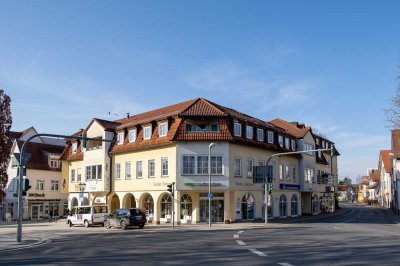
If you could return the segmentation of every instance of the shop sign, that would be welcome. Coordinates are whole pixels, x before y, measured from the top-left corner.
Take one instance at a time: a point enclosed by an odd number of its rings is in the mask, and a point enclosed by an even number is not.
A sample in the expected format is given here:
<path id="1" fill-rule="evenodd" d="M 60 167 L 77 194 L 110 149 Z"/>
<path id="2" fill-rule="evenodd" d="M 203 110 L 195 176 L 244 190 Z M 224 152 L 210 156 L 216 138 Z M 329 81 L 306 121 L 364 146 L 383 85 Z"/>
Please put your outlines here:
<path id="1" fill-rule="evenodd" d="M 98 196 L 97 198 L 96 196 L 94 203 L 99 204 L 106 204 L 106 197 L 104 196 Z"/>
<path id="2" fill-rule="evenodd" d="M 300 190 L 300 185 L 286 184 L 280 184 L 280 189 L 285 190 Z"/>
<path id="3" fill-rule="evenodd" d="M 191 187 L 208 187 L 209 185 L 209 183 L 207 182 L 188 182 L 184 183 L 184 186 Z M 222 183 L 212 182 L 211 185 L 213 187 L 222 186 Z"/>
<path id="4" fill-rule="evenodd" d="M 29 193 L 28 196 L 31 197 L 45 197 L 45 193 Z"/>
<path id="5" fill-rule="evenodd" d="M 86 185 L 85 190 L 86 192 L 99 191 L 101 190 L 99 189 L 98 188 L 98 184 L 100 184 L 96 181 L 86 181 Z"/>

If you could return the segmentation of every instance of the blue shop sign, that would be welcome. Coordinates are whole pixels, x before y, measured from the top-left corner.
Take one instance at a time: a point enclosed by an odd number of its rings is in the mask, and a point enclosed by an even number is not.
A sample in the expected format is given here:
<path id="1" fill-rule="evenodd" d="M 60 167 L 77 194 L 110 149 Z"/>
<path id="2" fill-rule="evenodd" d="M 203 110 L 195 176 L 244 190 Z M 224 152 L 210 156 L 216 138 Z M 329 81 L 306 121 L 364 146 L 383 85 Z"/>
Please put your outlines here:
<path id="1" fill-rule="evenodd" d="M 285 190 L 300 190 L 300 185 L 286 184 L 280 184 L 280 189 Z"/>

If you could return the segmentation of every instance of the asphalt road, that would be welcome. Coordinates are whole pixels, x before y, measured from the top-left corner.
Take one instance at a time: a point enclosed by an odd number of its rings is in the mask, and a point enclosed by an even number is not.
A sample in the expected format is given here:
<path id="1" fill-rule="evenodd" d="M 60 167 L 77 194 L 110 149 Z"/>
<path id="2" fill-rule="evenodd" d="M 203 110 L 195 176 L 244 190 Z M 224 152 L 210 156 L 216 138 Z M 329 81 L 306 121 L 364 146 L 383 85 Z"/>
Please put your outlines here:
<path id="1" fill-rule="evenodd" d="M 114 265 L 132 264 L 151 265 L 197 265 L 201 264 L 220 265 L 224 264 L 235 265 L 280 265 L 284 266 L 297 265 L 400 265 L 400 224 L 395 223 L 400 219 L 384 209 L 372 207 L 347 205 L 343 207 L 342 215 L 315 219 L 310 221 L 297 223 L 275 223 L 264 227 L 230 230 L 218 230 L 214 231 L 193 229 L 185 229 L 173 232 L 168 229 L 133 229 L 122 231 L 118 229 L 90 228 L 58 226 L 57 228 L 43 227 L 34 228 L 29 231 L 30 235 L 51 240 L 46 244 L 21 250 L 7 251 L 0 252 L 0 265 L 59 264 L 97 265 L 101 264 Z"/>

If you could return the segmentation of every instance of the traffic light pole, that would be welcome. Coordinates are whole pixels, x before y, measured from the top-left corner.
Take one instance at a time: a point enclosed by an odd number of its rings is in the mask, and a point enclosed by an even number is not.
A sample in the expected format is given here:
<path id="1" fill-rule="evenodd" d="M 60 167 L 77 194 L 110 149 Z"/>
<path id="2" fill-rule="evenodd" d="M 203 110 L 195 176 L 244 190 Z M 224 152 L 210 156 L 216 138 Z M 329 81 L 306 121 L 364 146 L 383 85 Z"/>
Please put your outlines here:
<path id="1" fill-rule="evenodd" d="M 24 142 L 22 146 L 20 151 L 19 170 L 19 174 L 18 178 L 19 182 L 18 187 L 18 215 L 17 222 L 18 220 L 17 231 L 17 242 L 22 242 L 22 230 L 23 208 L 22 194 L 23 184 L 23 170 L 25 166 L 25 158 L 24 154 L 27 144 L 33 139 L 37 137 L 49 137 L 69 139 L 79 139 L 85 141 L 90 140 L 108 142 L 112 142 L 112 140 L 108 140 L 95 138 L 86 138 L 86 136 L 82 137 L 75 136 L 61 135 L 41 133 L 42 134 L 37 134 L 33 135 Z"/>
<path id="2" fill-rule="evenodd" d="M 282 153 L 278 153 L 272 154 L 267 160 L 266 165 L 268 168 L 270 162 L 272 158 L 277 156 L 279 157 L 285 155 L 301 154 L 305 153 L 323 151 L 331 151 L 331 156 L 333 156 L 334 146 L 333 144 L 331 148 L 321 149 L 308 150 L 289 152 Z M 265 194 L 264 199 L 266 205 L 265 206 L 265 214 L 264 212 L 265 218 L 265 224 L 268 224 L 268 198 L 269 192 L 267 187 L 268 183 L 268 178 L 264 177 Z M 271 182 L 273 182 L 272 177 L 271 178 Z"/>

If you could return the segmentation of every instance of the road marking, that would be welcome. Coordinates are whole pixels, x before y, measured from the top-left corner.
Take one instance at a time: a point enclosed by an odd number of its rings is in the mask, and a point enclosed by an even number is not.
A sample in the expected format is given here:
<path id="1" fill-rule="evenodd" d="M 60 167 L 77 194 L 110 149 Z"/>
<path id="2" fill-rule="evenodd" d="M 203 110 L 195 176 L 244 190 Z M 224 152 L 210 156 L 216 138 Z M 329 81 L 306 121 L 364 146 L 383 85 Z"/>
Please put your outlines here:
<path id="1" fill-rule="evenodd" d="M 343 222 L 341 223 L 345 223 L 356 220 L 354 218 Z"/>
<path id="2" fill-rule="evenodd" d="M 245 243 L 244 242 L 240 240 L 236 240 L 237 243 L 242 246 L 245 245 L 247 244 Z"/>
<path id="3" fill-rule="evenodd" d="M 244 232 L 245 231 L 238 231 L 238 234 L 240 234 Z"/>
<path id="4" fill-rule="evenodd" d="M 286 262 L 281 262 L 283 263 L 278 263 L 279 265 L 284 266 L 295 266 Z"/>
<path id="5" fill-rule="evenodd" d="M 248 250 L 258 255 L 259 256 L 265 257 L 269 255 L 266 255 L 266 254 L 262 252 L 257 250 L 258 249 L 250 249 Z"/>
<path id="6" fill-rule="evenodd" d="M 347 230 L 352 230 L 350 229 L 342 228 L 336 227 L 332 227 L 335 229 L 349 231 Z"/>
<path id="7" fill-rule="evenodd" d="M 238 236 L 240 235 L 235 234 L 234 237 L 235 239 L 240 237 Z"/>

